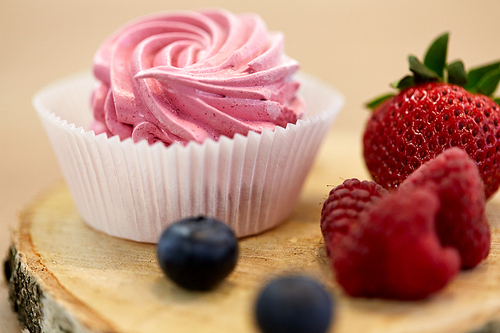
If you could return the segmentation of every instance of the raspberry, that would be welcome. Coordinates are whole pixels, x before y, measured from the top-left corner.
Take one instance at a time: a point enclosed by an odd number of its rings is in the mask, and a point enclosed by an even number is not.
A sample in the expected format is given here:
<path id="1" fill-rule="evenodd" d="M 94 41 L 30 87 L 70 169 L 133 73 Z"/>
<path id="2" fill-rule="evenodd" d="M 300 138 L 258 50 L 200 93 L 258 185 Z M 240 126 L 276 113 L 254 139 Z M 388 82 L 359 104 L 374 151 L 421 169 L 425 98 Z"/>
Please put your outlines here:
<path id="1" fill-rule="evenodd" d="M 490 247 L 490 230 L 485 213 L 485 194 L 480 174 L 474 161 L 462 149 L 454 147 L 447 150 L 419 168 L 403 182 L 397 190 L 389 194 L 373 182 L 350 180 L 332 190 L 323 207 L 321 223 L 328 255 L 339 283 L 349 295 L 356 296 L 407 299 L 417 299 L 424 298 L 442 288 L 462 269 L 471 269 L 487 257 Z"/>
<path id="2" fill-rule="evenodd" d="M 361 181 L 357 179 L 348 179 L 341 184 L 330 191 L 328 198 L 324 202 L 321 214 L 321 229 L 325 239 L 325 243 L 330 244 L 336 241 L 332 238 L 347 234 L 352 223 L 357 220 L 360 212 L 378 200 L 382 196 L 388 192 L 379 185 L 372 181 Z M 329 247 L 327 247 L 327 254 L 329 251 Z"/>
<path id="3" fill-rule="evenodd" d="M 460 265 L 460 257 L 456 249 L 442 246 L 435 230 L 435 218 L 440 206 L 438 195 L 433 188 L 422 187 L 404 193 L 404 195 L 389 195 L 359 214 L 358 223 L 353 223 L 348 234 L 338 238 L 338 243 L 333 245 L 331 251 L 331 260 L 338 282 L 350 296 L 355 296 L 406 299 L 421 299 L 441 289 L 458 273 Z"/>
<path id="4" fill-rule="evenodd" d="M 418 187 L 428 185 L 435 186 L 441 202 L 441 206 L 436 219 L 436 230 L 443 246 L 452 246 L 458 250 L 461 257 L 463 269 L 473 268 L 488 255 L 490 247 L 490 228 L 485 215 L 485 199 L 483 186 L 478 169 L 475 164 L 462 149 L 454 147 L 447 150 L 418 169 L 401 184 L 400 191 L 412 190 Z"/>

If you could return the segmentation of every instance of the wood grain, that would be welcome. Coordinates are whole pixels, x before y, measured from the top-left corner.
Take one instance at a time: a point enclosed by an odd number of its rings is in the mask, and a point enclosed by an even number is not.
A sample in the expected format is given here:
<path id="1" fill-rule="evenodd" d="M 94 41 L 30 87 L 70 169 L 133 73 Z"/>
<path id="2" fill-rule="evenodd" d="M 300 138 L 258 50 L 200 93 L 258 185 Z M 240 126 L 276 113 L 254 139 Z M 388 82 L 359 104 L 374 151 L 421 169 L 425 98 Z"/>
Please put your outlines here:
<path id="1" fill-rule="evenodd" d="M 329 190 L 327 184 L 334 185 L 342 181 L 338 178 L 365 177 L 364 171 L 357 154 L 357 135 L 339 132 L 330 134 L 320 154 L 293 215 L 279 227 L 257 236 L 240 240 L 240 259 L 234 272 L 216 290 L 207 293 L 185 291 L 175 286 L 164 277 L 156 262 L 155 246 L 114 238 L 95 231 L 85 225 L 75 210 L 69 193 L 64 183 L 58 184 L 28 206 L 20 215 L 18 227 L 14 234 L 6 267 L 11 301 L 22 323 L 34 332 L 256 332 L 253 316 L 254 302 L 260 287 L 273 276 L 290 273 L 307 273 L 322 281 L 337 298 L 338 304 L 335 323 L 330 332 L 494 332 L 499 331 L 500 307 L 500 202 L 498 194 L 488 203 L 487 210 L 493 232 L 491 253 L 487 260 L 473 270 L 462 273 L 442 291 L 424 301 L 410 302 L 358 299 L 346 297 L 334 282 L 329 268 L 319 227 L 319 215 L 321 204 Z M 332 144 L 342 139 L 344 144 Z"/>

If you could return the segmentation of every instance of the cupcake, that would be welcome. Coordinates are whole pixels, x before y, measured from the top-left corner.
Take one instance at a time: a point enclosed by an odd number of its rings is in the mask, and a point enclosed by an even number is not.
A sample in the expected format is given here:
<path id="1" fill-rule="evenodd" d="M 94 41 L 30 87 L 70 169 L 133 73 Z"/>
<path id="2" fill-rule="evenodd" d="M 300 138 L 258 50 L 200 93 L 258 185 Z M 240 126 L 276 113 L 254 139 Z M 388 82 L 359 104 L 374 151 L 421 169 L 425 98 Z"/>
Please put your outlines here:
<path id="1" fill-rule="evenodd" d="M 282 33 L 268 31 L 262 19 L 256 14 L 234 14 L 222 9 L 208 10 L 158 13 L 132 21 L 113 33 L 98 49 L 94 58 L 93 75 L 87 73 L 68 78 L 46 87 L 34 97 L 34 105 L 52 144 L 77 209 L 86 223 L 95 229 L 113 236 L 144 242 L 156 242 L 164 228 L 181 218 L 197 215 L 213 216 L 227 223 L 239 237 L 256 234 L 277 225 L 291 213 L 320 144 L 343 104 L 342 95 L 315 79 L 298 71 L 299 63 L 284 54 L 284 38 Z"/>

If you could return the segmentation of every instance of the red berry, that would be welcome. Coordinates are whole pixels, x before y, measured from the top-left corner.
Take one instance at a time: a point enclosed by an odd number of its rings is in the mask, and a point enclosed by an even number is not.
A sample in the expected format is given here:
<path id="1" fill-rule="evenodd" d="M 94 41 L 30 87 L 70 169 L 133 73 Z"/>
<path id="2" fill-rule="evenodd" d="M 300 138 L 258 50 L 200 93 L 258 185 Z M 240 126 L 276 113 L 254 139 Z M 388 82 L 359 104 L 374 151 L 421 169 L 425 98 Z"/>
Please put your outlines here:
<path id="1" fill-rule="evenodd" d="M 332 248 L 331 260 L 337 281 L 349 295 L 355 296 L 403 299 L 421 299 L 441 289 L 459 272 L 460 258 L 456 250 L 450 247 L 443 247 L 435 231 L 435 217 L 440 207 L 439 198 L 432 188 L 421 187 L 415 190 L 406 192 L 402 195 L 390 195 L 383 198 L 376 204 L 360 214 L 358 222 L 352 225 L 350 232 L 343 237 Z"/>
<path id="2" fill-rule="evenodd" d="M 359 213 L 367 207 L 375 202 L 382 196 L 388 192 L 373 181 L 360 181 L 357 179 L 348 179 L 341 184 L 330 191 L 328 198 L 324 202 L 321 214 L 321 230 L 327 244 L 334 242 L 333 238 L 347 234 L 352 223 L 358 219 Z M 326 251 L 329 252 L 328 246 Z"/>
<path id="3" fill-rule="evenodd" d="M 445 286 L 457 273 L 460 268 L 468 269 L 474 267 L 488 255 L 490 244 L 490 229 L 485 216 L 485 201 L 482 181 L 476 165 L 462 149 L 451 148 L 422 166 L 403 182 L 398 190 L 389 194 L 374 182 L 351 179 L 333 189 L 323 206 L 321 224 L 328 256 L 331 261 L 337 280 L 347 293 L 354 296 L 408 299 L 424 298 Z"/>
<path id="4" fill-rule="evenodd" d="M 490 247 L 490 228 L 485 215 L 485 201 L 483 187 L 476 165 L 462 149 L 452 148 L 447 150 L 434 159 L 425 164 L 417 170 L 402 183 L 399 191 L 411 191 L 416 188 L 427 185 L 435 186 L 441 203 L 436 219 L 436 230 L 443 246 L 450 246 L 455 248 L 459 251 L 462 262 L 462 268 L 466 269 L 474 267 L 488 255 Z"/>
<path id="5" fill-rule="evenodd" d="M 361 181 L 355 178 L 346 180 L 340 185 L 331 190 L 328 197 L 324 202 L 321 214 L 321 227 L 323 234 L 334 232 L 347 233 L 349 228 L 349 223 L 344 223 L 343 220 L 348 220 L 357 219 L 360 212 L 373 203 L 383 195 L 388 192 L 373 181 Z"/>
<path id="6" fill-rule="evenodd" d="M 389 189 L 395 188 L 421 165 L 451 147 L 461 147 L 476 162 L 485 186 L 485 194 L 488 199 L 500 186 L 500 107 L 491 99 L 483 95 L 473 94 L 456 85 L 435 82 L 422 84 L 404 90 L 396 96 L 387 100 L 374 111 L 366 126 L 363 139 L 365 161 L 374 181 Z"/>
<path id="7" fill-rule="evenodd" d="M 408 57 L 411 74 L 406 76 L 393 86 L 400 90 L 397 95 L 387 94 L 367 104 L 369 108 L 375 109 L 367 124 L 363 139 L 366 164 L 375 181 L 384 187 L 394 189 L 415 170 L 425 162 L 430 160 L 449 148 L 454 147 L 462 148 L 476 163 L 483 181 L 486 198 L 490 198 L 500 185 L 500 98 L 491 99 L 500 82 L 500 60 L 465 72 L 465 65 L 460 61 L 448 63 L 446 59 L 449 35 L 445 33 L 438 37 L 429 47 L 422 62 L 412 54 Z"/>

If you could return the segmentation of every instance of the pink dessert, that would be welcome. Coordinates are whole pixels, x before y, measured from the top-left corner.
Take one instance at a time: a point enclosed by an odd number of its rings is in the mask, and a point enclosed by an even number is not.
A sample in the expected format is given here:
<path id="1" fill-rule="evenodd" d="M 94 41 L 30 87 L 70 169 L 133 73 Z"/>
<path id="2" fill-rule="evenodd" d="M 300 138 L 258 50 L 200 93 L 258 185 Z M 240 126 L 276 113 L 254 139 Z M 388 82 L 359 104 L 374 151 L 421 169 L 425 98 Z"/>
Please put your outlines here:
<path id="1" fill-rule="evenodd" d="M 208 138 L 216 140 L 221 136 L 233 137 L 237 133 L 245 135 L 250 131 L 260 132 L 265 129 L 273 130 L 277 126 L 285 127 L 289 123 L 294 123 L 304 114 L 305 104 L 296 94 L 300 84 L 291 77 L 299 68 L 298 62 L 284 55 L 284 34 L 277 32 L 268 32 L 264 22 L 257 14 L 246 14 L 236 15 L 220 8 L 200 11 L 161 13 L 136 20 L 122 27 L 102 44 L 95 55 L 93 71 L 98 81 L 93 90 L 92 99 L 95 120 L 91 128 L 97 133 L 107 132 L 108 136 L 118 135 L 121 140 L 131 137 L 135 141 L 146 140 L 151 144 L 161 140 L 166 146 L 176 142 L 185 145 L 190 141 L 202 142 Z"/>
<path id="2" fill-rule="evenodd" d="M 343 97 L 335 90 L 305 73 L 297 73 L 299 63 L 283 54 L 283 34 L 268 31 L 262 19 L 256 14 L 235 15 L 221 8 L 200 11 L 166 12 L 140 18 L 125 25 L 105 40 L 95 55 L 93 72 L 63 80 L 45 88 L 34 97 L 34 104 L 53 146 L 80 215 L 89 226 L 110 235 L 142 242 L 156 243 L 163 230 L 178 219 L 201 215 L 216 218 L 230 226 L 238 237 L 258 234 L 277 225 L 291 214 L 320 145 L 343 104 Z M 91 94 L 93 111 L 88 109 Z"/>

